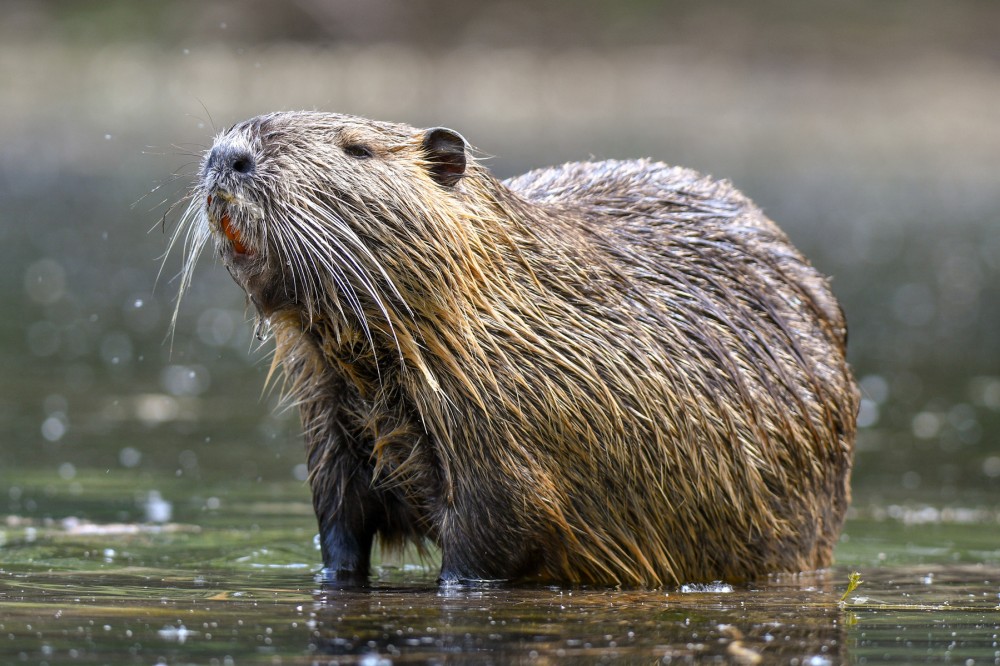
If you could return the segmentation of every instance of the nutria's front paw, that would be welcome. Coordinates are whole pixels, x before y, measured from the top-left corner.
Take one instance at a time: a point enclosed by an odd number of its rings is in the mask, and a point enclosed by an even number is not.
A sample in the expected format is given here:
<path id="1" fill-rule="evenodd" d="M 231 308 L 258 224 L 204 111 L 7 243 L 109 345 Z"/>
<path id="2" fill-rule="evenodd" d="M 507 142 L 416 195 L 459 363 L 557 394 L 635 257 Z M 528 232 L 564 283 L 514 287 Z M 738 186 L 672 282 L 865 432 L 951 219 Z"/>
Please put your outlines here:
<path id="1" fill-rule="evenodd" d="M 317 580 L 322 588 L 333 588 L 337 589 L 367 587 L 369 582 L 368 577 L 368 571 L 362 572 L 354 570 L 325 567 L 317 574 Z"/>
<path id="2" fill-rule="evenodd" d="M 367 586 L 370 566 L 370 554 L 372 543 L 372 536 L 365 532 L 359 534 L 340 525 L 330 525 L 321 533 L 320 540 L 324 566 L 319 575 L 320 582 L 325 586 Z"/>

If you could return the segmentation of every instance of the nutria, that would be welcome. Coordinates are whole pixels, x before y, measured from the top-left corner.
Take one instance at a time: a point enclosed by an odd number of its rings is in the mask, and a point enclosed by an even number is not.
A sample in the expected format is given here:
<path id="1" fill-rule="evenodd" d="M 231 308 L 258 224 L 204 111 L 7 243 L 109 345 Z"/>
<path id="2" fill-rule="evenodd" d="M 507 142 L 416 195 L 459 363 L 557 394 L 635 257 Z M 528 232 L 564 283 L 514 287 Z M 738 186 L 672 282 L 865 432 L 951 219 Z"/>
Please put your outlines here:
<path id="1" fill-rule="evenodd" d="M 655 586 L 720 579 L 739 581 L 771 572 L 808 570 L 827 566 L 847 508 L 858 393 L 845 359 L 846 325 L 829 285 L 752 202 L 729 185 L 684 169 L 644 160 L 571 163 L 499 181 L 477 160 L 461 135 L 446 128 L 421 129 L 336 114 L 301 112 L 256 116 L 221 133 L 207 154 L 180 228 L 188 244 L 181 291 L 189 282 L 194 261 L 208 238 L 276 341 L 275 364 L 283 369 L 285 391 L 300 409 L 327 581 L 364 582 L 375 536 L 383 545 L 436 544 L 442 552 L 441 582 L 502 580 Z"/>

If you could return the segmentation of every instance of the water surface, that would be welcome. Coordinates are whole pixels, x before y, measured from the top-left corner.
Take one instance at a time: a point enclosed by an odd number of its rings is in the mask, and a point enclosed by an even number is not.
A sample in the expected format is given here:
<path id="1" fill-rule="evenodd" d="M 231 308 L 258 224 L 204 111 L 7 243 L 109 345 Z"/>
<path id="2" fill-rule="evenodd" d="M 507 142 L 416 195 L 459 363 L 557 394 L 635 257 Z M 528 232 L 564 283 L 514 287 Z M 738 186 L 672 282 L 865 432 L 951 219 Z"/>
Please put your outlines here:
<path id="1" fill-rule="evenodd" d="M 983 507 L 960 510 L 917 506 L 858 504 L 849 520 L 834 569 L 808 574 L 775 576 L 747 585 L 686 586 L 655 591 L 575 588 L 438 587 L 435 562 L 404 553 L 384 557 L 368 589 L 324 589 L 315 577 L 319 564 L 314 521 L 304 485 L 293 479 L 226 488 L 218 473 L 196 484 L 180 476 L 161 484 L 152 502 L 125 482 L 119 489 L 105 480 L 113 475 L 82 471 L 72 479 L 40 485 L 29 476 L 21 480 L 18 503 L 34 509 L 9 516 L 0 531 L 0 652 L 7 660 L 34 663 L 406 663 L 539 661 L 669 663 L 705 662 L 826 664 L 939 662 L 1000 663 L 1000 557 L 996 511 Z M 850 571 L 862 572 L 863 583 L 841 604 Z M 171 519 L 157 524 L 146 519 L 166 503 Z M 99 518 L 80 518 L 81 509 Z"/>

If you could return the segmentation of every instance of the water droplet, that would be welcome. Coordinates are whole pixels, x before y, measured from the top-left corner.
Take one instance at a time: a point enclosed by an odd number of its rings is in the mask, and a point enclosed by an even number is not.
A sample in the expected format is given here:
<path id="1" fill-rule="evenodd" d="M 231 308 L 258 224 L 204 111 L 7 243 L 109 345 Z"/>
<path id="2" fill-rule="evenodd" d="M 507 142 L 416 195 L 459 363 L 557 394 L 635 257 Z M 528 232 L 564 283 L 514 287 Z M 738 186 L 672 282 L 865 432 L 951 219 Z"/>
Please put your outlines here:
<path id="1" fill-rule="evenodd" d="M 104 139 L 106 140 L 110 140 L 112 139 L 112 135 L 109 133 L 108 133 L 104 135 Z"/>
<path id="2" fill-rule="evenodd" d="M 66 285 L 66 278 L 65 271 L 62 265 L 51 259 L 43 259 L 30 265 L 24 274 L 24 286 L 29 296 L 33 301 L 45 305 L 55 303 L 64 296 Z"/>
<path id="3" fill-rule="evenodd" d="M 168 641 L 175 641 L 178 643 L 183 644 L 188 637 L 197 635 L 199 633 L 197 632 L 189 630 L 182 624 L 178 627 L 165 626 L 157 632 L 160 637 Z"/>
<path id="4" fill-rule="evenodd" d="M 903 474 L 901 481 L 901 485 L 908 490 L 917 490 L 921 485 L 922 480 L 920 474 L 914 471 L 908 471 Z"/>
<path id="5" fill-rule="evenodd" d="M 1000 410 L 1000 378 L 987 376 L 973 378 L 970 384 L 970 391 L 976 404 L 986 407 L 992 410 Z"/>
<path id="6" fill-rule="evenodd" d="M 101 342 L 100 351 L 101 356 L 108 364 L 115 365 L 126 363 L 132 359 L 133 351 L 133 344 L 130 336 L 122 332 L 112 332 L 103 337 Z"/>
<path id="7" fill-rule="evenodd" d="M 41 427 L 41 431 L 44 438 L 51 442 L 56 442 L 63 438 L 67 430 L 67 426 L 65 422 L 65 417 L 61 414 L 54 414 L 44 420 Z"/>
<path id="8" fill-rule="evenodd" d="M 190 471 L 198 469 L 198 462 L 196 453 L 190 450 L 184 450 L 179 454 L 178 459 L 179 463 L 184 469 Z"/>
<path id="9" fill-rule="evenodd" d="M 857 424 L 859 428 L 866 428 L 874 426 L 878 422 L 880 414 L 878 403 L 876 401 L 865 398 L 861 400 L 860 409 L 857 418 Z"/>
<path id="10" fill-rule="evenodd" d="M 229 310 L 209 308 L 200 315 L 197 322 L 197 333 L 202 342 L 211 346 L 223 346 L 232 341 L 236 333 L 238 316 Z"/>
<path id="11" fill-rule="evenodd" d="M 878 405 L 883 404 L 889 396 L 889 385 L 886 379 L 879 375 L 867 375 L 858 382 L 864 396 Z"/>
<path id="12" fill-rule="evenodd" d="M 144 304 L 144 303 L 143 299 L 139 298 L 134 301 L 133 307 L 137 308 L 141 308 Z"/>
<path id="13" fill-rule="evenodd" d="M 990 456 L 985 458 L 982 464 L 982 471 L 987 477 L 994 478 L 1000 477 L 1000 456 Z"/>
<path id="14" fill-rule="evenodd" d="M 175 396 L 192 395 L 199 395 L 209 388 L 211 378 L 209 371 L 204 366 L 190 366 L 173 365 L 165 367 L 161 375 L 161 384 L 167 392 Z"/>
<path id="15" fill-rule="evenodd" d="M 680 593 L 729 593 L 733 592 L 733 588 L 730 584 L 720 581 L 716 581 L 712 583 L 704 584 L 697 583 L 681 585 Z"/>
<path id="16" fill-rule="evenodd" d="M 938 435 L 941 427 L 941 420 L 938 415 L 930 412 L 920 412 L 914 416 L 911 425 L 914 436 L 920 439 L 930 439 Z"/>
<path id="17" fill-rule="evenodd" d="M 164 499 L 158 490 L 150 490 L 143 505 L 145 512 L 146 522 L 163 523 L 170 521 L 172 514 L 172 503 Z"/>
<path id="18" fill-rule="evenodd" d="M 270 320 L 265 318 L 259 318 L 255 326 L 254 333 L 257 340 L 262 342 L 267 340 L 270 336 Z"/>
<path id="19" fill-rule="evenodd" d="M 141 461 L 142 457 L 142 453 L 138 450 L 132 447 L 124 447 L 119 454 L 119 461 L 121 465 L 127 468 L 132 468 L 137 466 Z"/>

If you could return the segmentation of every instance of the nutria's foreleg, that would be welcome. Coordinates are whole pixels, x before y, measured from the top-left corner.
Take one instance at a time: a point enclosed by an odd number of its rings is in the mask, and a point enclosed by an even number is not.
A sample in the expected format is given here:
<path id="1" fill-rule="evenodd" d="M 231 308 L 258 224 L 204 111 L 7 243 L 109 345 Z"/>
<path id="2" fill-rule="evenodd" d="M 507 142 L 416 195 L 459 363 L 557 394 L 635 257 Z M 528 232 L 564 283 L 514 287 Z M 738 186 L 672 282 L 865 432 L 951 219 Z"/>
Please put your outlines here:
<path id="1" fill-rule="evenodd" d="M 367 584 L 370 566 L 370 555 L 374 533 L 363 530 L 359 532 L 339 523 L 334 523 L 320 529 L 320 540 L 324 567 L 321 574 L 323 582 L 356 585 Z"/>
<path id="2" fill-rule="evenodd" d="M 382 526 L 385 520 L 383 504 L 370 486 L 371 472 L 364 464 L 347 465 L 342 464 L 318 470 L 312 477 L 313 502 L 319 525 L 321 550 L 324 566 L 322 576 L 326 582 L 341 584 L 364 585 L 368 579 L 372 545 L 375 534 Z"/>

